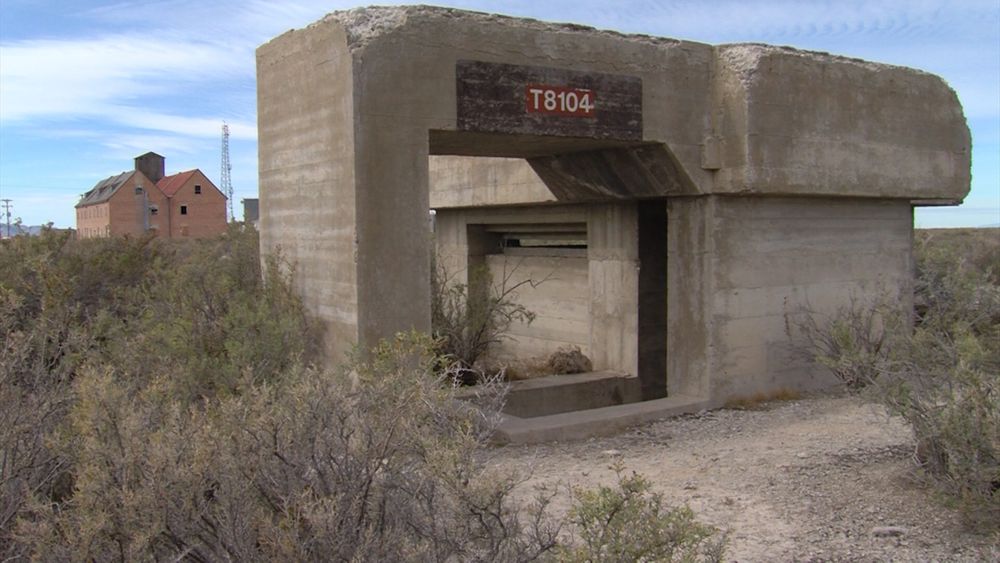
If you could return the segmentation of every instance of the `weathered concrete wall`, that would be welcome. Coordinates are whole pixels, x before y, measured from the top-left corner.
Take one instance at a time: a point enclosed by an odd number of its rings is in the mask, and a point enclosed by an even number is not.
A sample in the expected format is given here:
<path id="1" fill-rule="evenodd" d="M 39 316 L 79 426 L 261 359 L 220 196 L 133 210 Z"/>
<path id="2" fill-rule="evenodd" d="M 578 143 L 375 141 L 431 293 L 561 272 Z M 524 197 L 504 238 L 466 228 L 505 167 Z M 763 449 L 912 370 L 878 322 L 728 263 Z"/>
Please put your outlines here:
<path id="1" fill-rule="evenodd" d="M 562 346 L 577 345 L 586 356 L 591 357 L 590 334 L 590 285 L 588 279 L 588 265 L 586 257 L 493 254 L 486 258 L 494 284 L 499 287 L 507 276 L 506 286 L 511 287 L 527 279 L 539 285 L 524 284 L 511 295 L 512 299 L 536 315 L 531 324 L 514 323 L 509 333 L 512 339 L 503 342 L 496 351 L 496 357 L 545 357 Z"/>
<path id="2" fill-rule="evenodd" d="M 689 197 L 670 199 L 668 204 L 667 235 L 667 316 L 667 395 L 682 395 L 709 398 L 709 378 L 712 366 L 711 311 L 709 298 L 712 288 L 712 255 L 714 251 L 713 214 L 715 198 Z"/>
<path id="3" fill-rule="evenodd" d="M 557 201 L 553 195 L 524 159 L 513 158 L 465 157 L 459 156 L 431 155 L 429 169 L 430 206 L 435 209 L 504 205 L 548 203 Z"/>
<path id="4" fill-rule="evenodd" d="M 279 251 L 295 266 L 295 282 L 308 310 L 324 322 L 327 357 L 337 362 L 358 339 L 358 279 L 355 259 L 356 217 L 355 198 L 354 97 L 353 68 L 345 31 L 328 26 L 321 30 L 311 29 L 290 32 L 276 39 L 258 52 L 258 114 L 261 248 L 264 253 Z"/>
<path id="5" fill-rule="evenodd" d="M 708 317 L 703 323 L 710 352 L 703 379 L 709 383 L 708 395 L 719 400 L 782 388 L 801 390 L 824 386 L 835 382 L 829 374 L 796 351 L 801 333 L 798 325 L 806 309 L 825 315 L 852 304 L 870 302 L 882 294 L 899 300 L 904 310 L 912 305 L 912 210 L 907 202 L 862 200 L 718 197 L 704 206 L 709 243 L 702 258 L 701 298 Z M 682 372 L 678 374 L 684 380 L 693 374 Z M 671 286 L 672 296 L 680 290 Z"/>
<path id="6" fill-rule="evenodd" d="M 591 309 L 591 325 L 590 334 L 592 357 L 595 369 L 605 369 L 633 375 L 638 375 L 638 232 L 635 203 L 620 204 L 601 204 L 588 206 L 588 251 Z"/>

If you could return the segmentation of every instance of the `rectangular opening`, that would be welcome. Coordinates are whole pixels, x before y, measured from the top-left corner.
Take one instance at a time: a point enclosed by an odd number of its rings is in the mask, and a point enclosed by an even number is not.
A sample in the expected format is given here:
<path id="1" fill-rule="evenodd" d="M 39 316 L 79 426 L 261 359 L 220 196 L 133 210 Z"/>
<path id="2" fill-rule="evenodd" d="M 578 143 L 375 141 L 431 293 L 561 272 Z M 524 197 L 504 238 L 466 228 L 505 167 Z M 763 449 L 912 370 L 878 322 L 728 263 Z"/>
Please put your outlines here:
<path id="1" fill-rule="evenodd" d="M 510 327 L 506 338 L 490 351 L 492 359 L 503 361 L 518 359 L 542 367 L 548 357 L 562 347 L 576 347 L 585 355 L 590 355 L 589 322 L 590 295 L 589 291 L 587 251 L 587 224 L 581 221 L 560 223 L 491 223 L 467 224 L 469 270 L 485 265 L 489 272 L 488 286 L 494 289 L 517 287 L 511 299 L 536 315 L 531 323 L 514 322 Z M 489 287 L 470 287 L 470 293 L 484 294 Z"/>
<path id="2" fill-rule="evenodd" d="M 187 215 L 188 211 L 188 209 L 186 205 L 181 205 L 180 208 L 180 214 L 183 215 Z"/>
<path id="3" fill-rule="evenodd" d="M 585 257 L 587 253 L 587 232 L 585 223 L 555 223 L 551 224 L 507 224 L 489 225 L 485 227 L 487 232 L 497 234 L 500 239 L 501 253 L 513 256 L 574 256 Z"/>
<path id="4" fill-rule="evenodd" d="M 667 348 L 667 213 L 665 200 L 653 200 L 638 202 L 638 252 L 640 264 L 638 286 L 638 373 L 641 384 L 643 400 L 649 400 L 665 397 L 667 393 L 666 355 Z"/>
<path id="5" fill-rule="evenodd" d="M 194 188 L 194 193 L 197 195 L 201 194 L 201 185 L 195 185 Z"/>

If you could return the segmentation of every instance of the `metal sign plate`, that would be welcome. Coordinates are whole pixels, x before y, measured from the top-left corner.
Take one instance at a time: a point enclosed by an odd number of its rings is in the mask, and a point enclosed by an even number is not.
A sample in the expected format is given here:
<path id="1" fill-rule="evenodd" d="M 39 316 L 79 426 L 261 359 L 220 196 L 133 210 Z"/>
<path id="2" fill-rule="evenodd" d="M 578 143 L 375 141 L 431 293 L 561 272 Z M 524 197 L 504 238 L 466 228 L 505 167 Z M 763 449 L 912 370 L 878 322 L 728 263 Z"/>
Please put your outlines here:
<path id="1" fill-rule="evenodd" d="M 638 77 L 550 68 L 462 60 L 456 66 L 457 119 L 459 130 L 467 131 L 642 141 L 642 80 Z"/>

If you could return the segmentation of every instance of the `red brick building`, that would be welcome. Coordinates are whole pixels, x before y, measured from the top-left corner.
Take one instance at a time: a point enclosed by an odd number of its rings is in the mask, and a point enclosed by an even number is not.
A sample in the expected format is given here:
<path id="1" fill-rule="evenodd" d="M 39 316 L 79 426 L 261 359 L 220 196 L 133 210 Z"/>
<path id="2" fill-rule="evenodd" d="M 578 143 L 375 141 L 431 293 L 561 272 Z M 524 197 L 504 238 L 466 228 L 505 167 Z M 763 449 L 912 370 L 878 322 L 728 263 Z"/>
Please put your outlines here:
<path id="1" fill-rule="evenodd" d="M 164 175 L 165 158 L 155 153 L 150 152 L 135 158 L 135 169 L 104 179 L 83 195 L 76 207 L 78 238 L 88 238 L 140 234 L 150 230 L 165 238 L 208 237 L 220 234 L 226 230 L 226 197 L 200 170 L 196 169 L 168 176 Z"/>

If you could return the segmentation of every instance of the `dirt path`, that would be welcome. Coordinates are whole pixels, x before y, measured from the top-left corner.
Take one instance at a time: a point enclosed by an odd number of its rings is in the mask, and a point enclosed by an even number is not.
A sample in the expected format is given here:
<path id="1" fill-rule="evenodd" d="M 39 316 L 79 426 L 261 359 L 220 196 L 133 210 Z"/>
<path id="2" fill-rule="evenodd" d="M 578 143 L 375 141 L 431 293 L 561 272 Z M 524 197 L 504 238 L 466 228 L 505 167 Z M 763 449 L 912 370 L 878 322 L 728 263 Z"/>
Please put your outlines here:
<path id="1" fill-rule="evenodd" d="M 721 410 L 642 426 L 616 436 L 575 442 L 501 448 L 496 451 L 498 465 L 533 472 L 521 491 L 527 493 L 538 487 L 560 491 L 553 508 L 564 512 L 569 502 L 567 484 L 589 487 L 616 482 L 609 465 L 620 455 L 628 470 L 644 474 L 672 505 L 687 503 L 703 521 L 729 531 L 729 559 L 736 561 L 980 561 L 1000 557 L 1000 548 L 988 538 L 964 532 L 957 514 L 946 508 L 913 478 L 911 456 L 913 449 L 911 432 L 899 419 L 889 419 L 884 412 L 853 397 L 821 396 L 767 405 L 764 410 Z"/>

